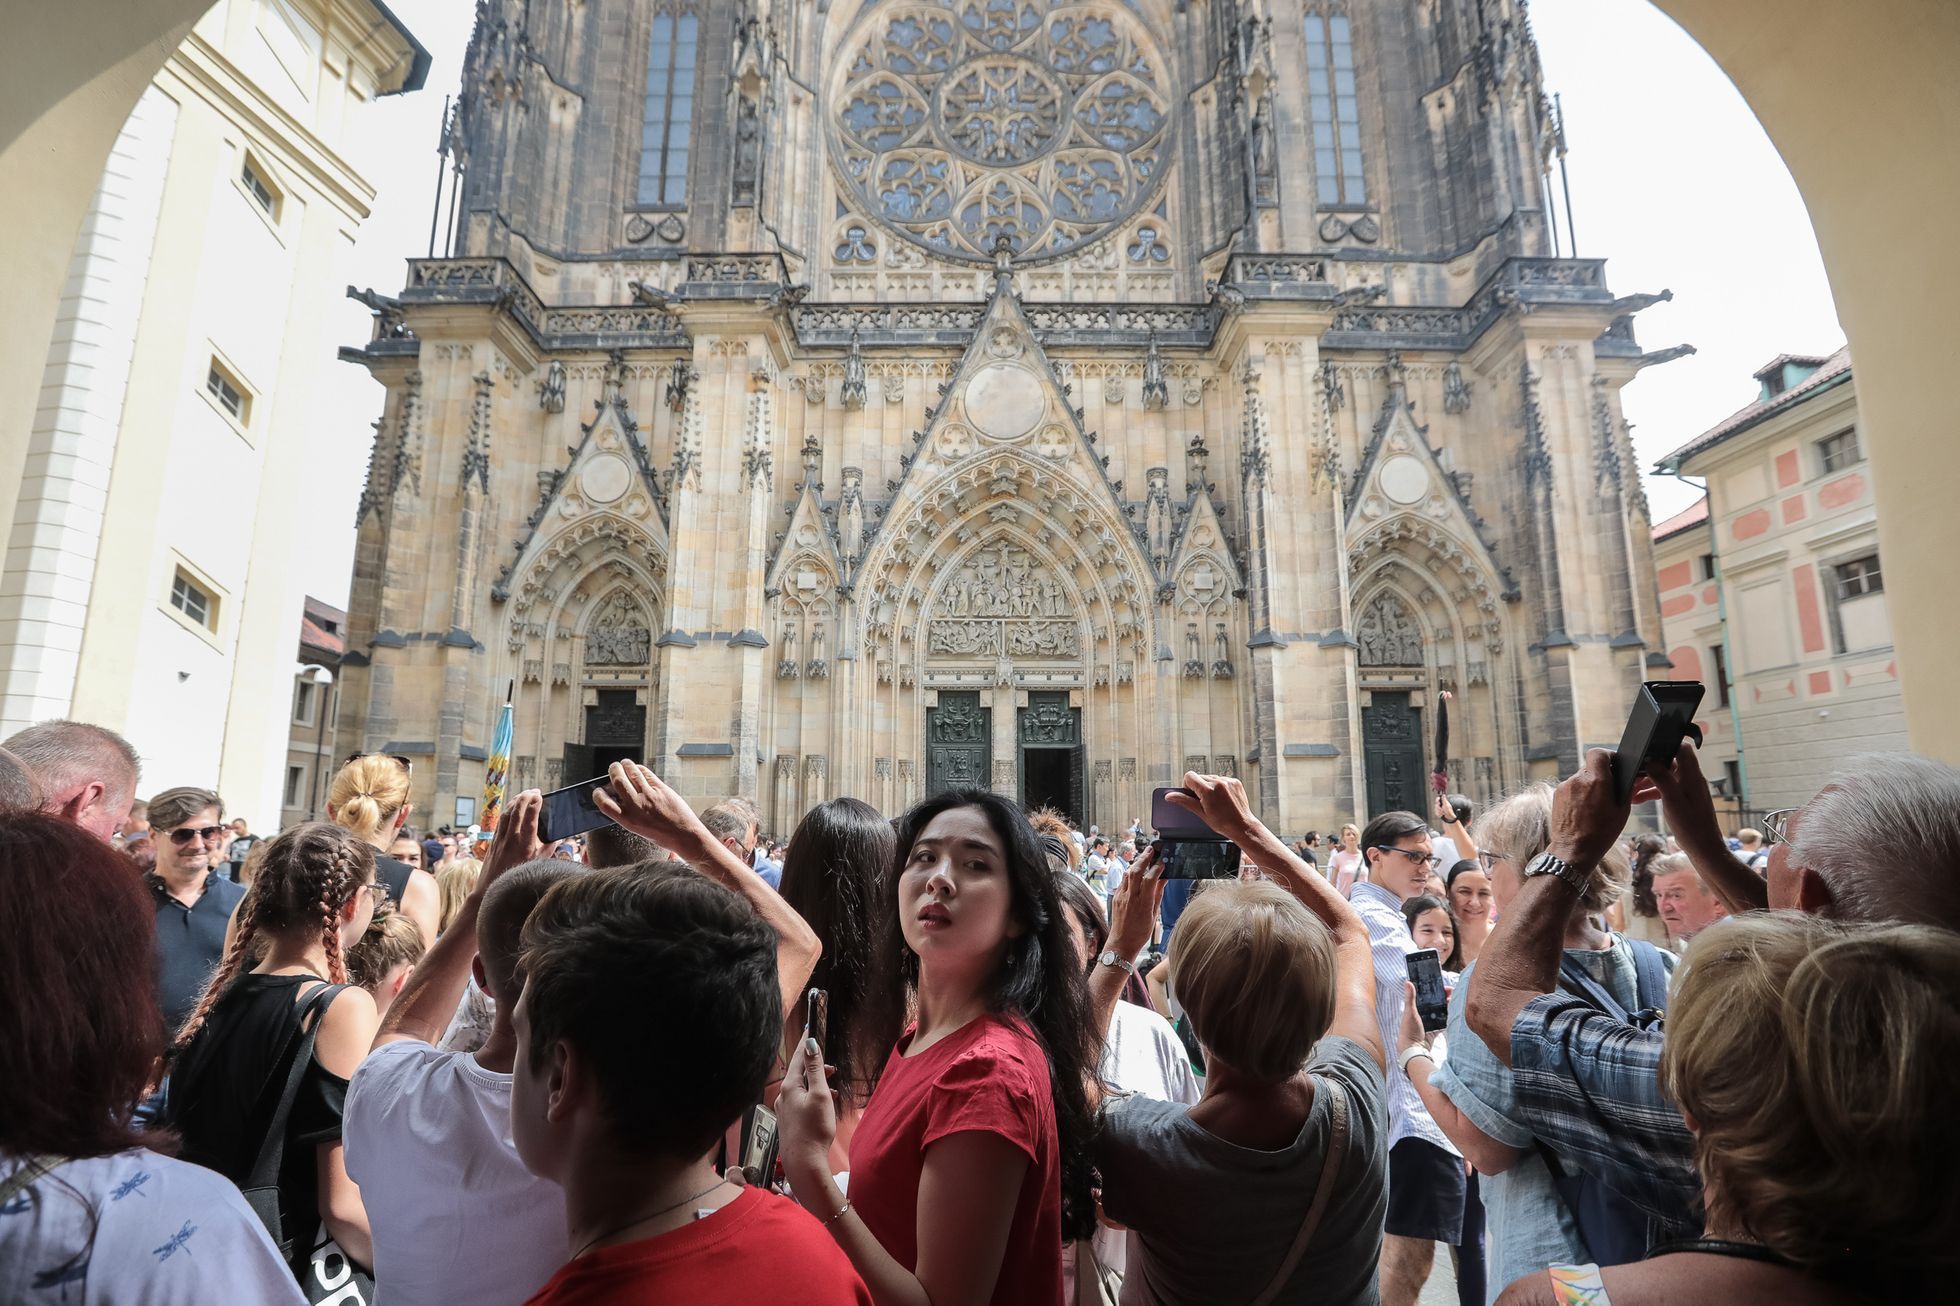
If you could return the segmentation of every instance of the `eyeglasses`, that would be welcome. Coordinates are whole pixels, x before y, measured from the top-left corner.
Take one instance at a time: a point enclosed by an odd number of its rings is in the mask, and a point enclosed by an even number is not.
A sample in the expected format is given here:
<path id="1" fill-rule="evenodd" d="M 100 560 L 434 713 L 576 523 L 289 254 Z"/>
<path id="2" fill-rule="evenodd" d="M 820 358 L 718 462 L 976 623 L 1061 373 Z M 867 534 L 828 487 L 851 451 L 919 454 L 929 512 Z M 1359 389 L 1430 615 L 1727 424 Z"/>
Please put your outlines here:
<path id="1" fill-rule="evenodd" d="M 185 846 L 195 839 L 210 841 L 225 833 L 227 828 L 223 826 L 209 826 L 201 828 L 185 827 L 168 831 L 169 836 L 173 843 L 179 846 Z"/>
<path id="2" fill-rule="evenodd" d="M 1478 851 L 1478 859 L 1487 873 L 1492 870 L 1499 861 L 1510 860 L 1509 854 L 1485 848 Z"/>
<path id="3" fill-rule="evenodd" d="M 1790 821 L 1801 808 L 1787 808 L 1768 812 L 1762 819 L 1766 847 L 1789 842 L 1788 826 Z"/>
<path id="4" fill-rule="evenodd" d="M 1442 859 L 1437 855 L 1423 853 L 1419 851 L 1387 845 L 1376 845 L 1377 850 L 1399 854 L 1419 865 L 1424 865 L 1431 869 L 1438 867 Z"/>
<path id="5" fill-rule="evenodd" d="M 413 765 L 412 759 L 403 755 L 387 754 L 370 754 L 362 752 L 356 752 L 349 755 L 342 764 L 344 766 L 366 757 L 375 756 L 385 756 L 401 765 L 405 772 L 412 773 Z"/>
<path id="6" fill-rule="evenodd" d="M 373 905 L 377 910 L 388 897 L 387 886 L 378 880 L 368 882 L 361 887 L 363 891 L 369 894 L 373 901 Z"/>

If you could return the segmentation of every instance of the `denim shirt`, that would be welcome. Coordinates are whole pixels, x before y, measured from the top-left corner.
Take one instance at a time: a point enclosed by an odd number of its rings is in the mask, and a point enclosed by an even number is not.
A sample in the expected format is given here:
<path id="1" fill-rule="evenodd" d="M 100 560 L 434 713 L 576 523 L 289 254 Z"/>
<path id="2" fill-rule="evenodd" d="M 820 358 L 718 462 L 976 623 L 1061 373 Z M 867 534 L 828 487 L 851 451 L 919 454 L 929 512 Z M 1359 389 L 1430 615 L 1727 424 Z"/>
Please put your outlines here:
<path id="1" fill-rule="evenodd" d="M 1464 1016 L 1471 964 L 1450 1000 L 1445 1061 L 1431 1076 L 1430 1083 L 1445 1094 L 1465 1118 L 1497 1142 L 1520 1149 L 1519 1159 L 1501 1174 L 1479 1176 L 1479 1189 L 1487 1216 L 1487 1301 L 1492 1303 L 1509 1283 L 1552 1266 L 1592 1260 L 1570 1212 L 1558 1195 L 1547 1165 L 1533 1146 L 1535 1138 L 1519 1107 L 1514 1073 L 1497 1058 L 1469 1027 Z M 1565 955 L 1576 960 L 1607 992 L 1629 1009 L 1638 1006 L 1636 976 L 1625 939 L 1615 936 L 1615 947 L 1601 951 L 1569 949 Z M 1663 953 L 1663 964 L 1671 971 L 1675 958 Z"/>

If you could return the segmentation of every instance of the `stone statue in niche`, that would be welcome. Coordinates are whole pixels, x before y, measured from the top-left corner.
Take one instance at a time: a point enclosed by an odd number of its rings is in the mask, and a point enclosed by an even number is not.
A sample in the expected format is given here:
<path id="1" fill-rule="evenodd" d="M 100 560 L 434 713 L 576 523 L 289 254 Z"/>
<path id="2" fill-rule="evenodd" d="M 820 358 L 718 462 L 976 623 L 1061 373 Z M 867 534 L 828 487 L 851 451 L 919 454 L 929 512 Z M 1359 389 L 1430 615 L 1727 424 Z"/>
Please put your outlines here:
<path id="1" fill-rule="evenodd" d="M 1402 600 L 1391 594 L 1381 594 L 1365 609 L 1358 623 L 1359 661 L 1361 666 L 1384 667 L 1422 666 L 1423 662 L 1423 637 L 1416 619 Z"/>
<path id="2" fill-rule="evenodd" d="M 867 399 L 867 371 L 861 348 L 859 331 L 854 326 L 851 335 L 849 351 L 845 362 L 843 380 L 840 387 L 840 401 L 846 409 L 856 410 L 864 407 Z"/>
<path id="3" fill-rule="evenodd" d="M 1254 179 L 1255 202 L 1261 205 L 1272 205 L 1277 201 L 1277 169 L 1272 97 L 1270 93 L 1261 98 L 1251 123 L 1251 145 Z"/>
<path id="4" fill-rule="evenodd" d="M 1469 411 L 1471 400 L 1471 385 L 1465 380 L 1460 364 L 1453 361 L 1446 367 L 1443 378 L 1444 386 L 1443 406 L 1446 413 L 1461 414 Z"/>
<path id="5" fill-rule="evenodd" d="M 777 673 L 780 679 L 795 679 L 799 673 L 799 666 L 796 655 L 796 643 L 797 635 L 795 622 L 785 622 L 779 649 Z"/>
<path id="6" fill-rule="evenodd" d="M 761 130 L 758 106 L 753 96 L 741 95 L 738 105 L 733 183 L 733 203 L 738 206 L 753 205 L 756 199 Z"/>
<path id="7" fill-rule="evenodd" d="M 567 374 L 563 362 L 554 358 L 548 365 L 545 376 L 537 385 L 540 408 L 551 413 L 562 413 L 566 405 Z"/>
<path id="8" fill-rule="evenodd" d="M 939 614 L 951 617 L 1064 617 L 1067 597 L 1060 583 L 1024 549 L 1005 545 L 983 549 L 959 569 L 940 594 Z"/>
<path id="9" fill-rule="evenodd" d="M 650 629 L 637 605 L 623 592 L 616 592 L 601 609 L 586 632 L 585 665 L 644 666 L 650 659 Z"/>
<path id="10" fill-rule="evenodd" d="M 855 567 L 862 554 L 864 537 L 864 511 L 862 489 L 862 470 L 854 467 L 842 468 L 843 488 L 838 514 L 840 555 L 847 568 Z"/>

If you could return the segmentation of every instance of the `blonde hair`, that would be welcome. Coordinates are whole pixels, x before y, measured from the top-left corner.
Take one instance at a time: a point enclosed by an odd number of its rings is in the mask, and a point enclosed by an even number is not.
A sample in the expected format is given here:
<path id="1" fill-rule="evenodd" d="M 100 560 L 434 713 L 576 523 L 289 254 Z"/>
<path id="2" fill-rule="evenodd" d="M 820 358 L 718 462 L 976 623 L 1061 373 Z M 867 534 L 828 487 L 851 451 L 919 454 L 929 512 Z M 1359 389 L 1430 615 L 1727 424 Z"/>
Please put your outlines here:
<path id="1" fill-rule="evenodd" d="M 1530 784 L 1491 807 L 1476 824 L 1475 836 L 1478 846 L 1504 855 L 1521 875 L 1525 864 L 1549 847 L 1551 819 L 1555 789 L 1550 783 L 1541 781 Z M 1594 869 L 1577 909 L 1589 914 L 1602 912 L 1625 896 L 1632 879 L 1631 867 L 1621 843 L 1617 840 Z"/>
<path id="2" fill-rule="evenodd" d="M 406 768 L 390 756 L 367 755 L 350 760 L 335 775 L 329 788 L 328 799 L 334 823 L 371 842 L 380 836 L 410 799 L 410 778 Z"/>
<path id="3" fill-rule="evenodd" d="M 1697 1165 L 1719 1201 L 1715 1211 L 1775 1253 L 1814 1274 L 1847 1274 L 1863 1287 L 1885 1287 L 1881 1299 L 1911 1300 L 1914 1284 L 1882 1282 L 1885 1275 L 1923 1276 L 1920 1287 L 1948 1282 L 1960 1263 L 1960 1187 L 1934 1158 L 1960 1155 L 1960 1118 L 1950 1109 L 1950 1068 L 1960 1060 L 1960 934 L 1920 925 L 1845 925 L 1794 912 L 1756 912 L 1715 924 L 1698 937 L 1671 1010 L 1662 1060 L 1663 1086 L 1695 1126 Z"/>
<path id="4" fill-rule="evenodd" d="M 481 876 L 482 863 L 474 857 L 460 857 L 442 866 L 435 874 L 440 896 L 438 935 L 447 932 L 469 895 L 475 888 Z"/>
<path id="5" fill-rule="evenodd" d="M 1274 883 L 1214 881 L 1185 910 L 1173 935 L 1169 959 L 1176 995 L 1206 1053 L 1244 1075 L 1264 1081 L 1283 1081 L 1298 1072 L 1334 1017 L 1336 953 L 1329 929 L 1291 894 Z"/>

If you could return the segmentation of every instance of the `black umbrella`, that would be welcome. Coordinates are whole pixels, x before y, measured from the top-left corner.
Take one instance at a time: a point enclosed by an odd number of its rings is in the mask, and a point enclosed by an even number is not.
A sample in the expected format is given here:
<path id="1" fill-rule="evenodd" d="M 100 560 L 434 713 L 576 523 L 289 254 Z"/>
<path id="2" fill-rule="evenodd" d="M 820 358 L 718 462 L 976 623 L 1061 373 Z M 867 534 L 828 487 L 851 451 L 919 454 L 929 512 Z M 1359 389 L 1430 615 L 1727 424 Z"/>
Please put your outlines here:
<path id="1" fill-rule="evenodd" d="M 1435 737 L 1435 760 L 1432 781 L 1435 792 L 1439 795 L 1444 794 L 1448 787 L 1447 769 L 1449 742 L 1449 728 L 1447 703 L 1451 697 L 1450 691 L 1440 691 L 1438 697 Z"/>

